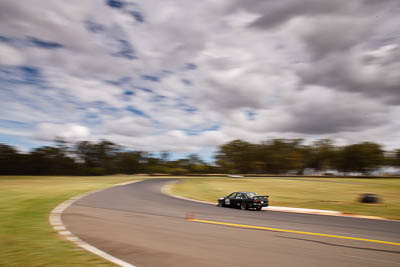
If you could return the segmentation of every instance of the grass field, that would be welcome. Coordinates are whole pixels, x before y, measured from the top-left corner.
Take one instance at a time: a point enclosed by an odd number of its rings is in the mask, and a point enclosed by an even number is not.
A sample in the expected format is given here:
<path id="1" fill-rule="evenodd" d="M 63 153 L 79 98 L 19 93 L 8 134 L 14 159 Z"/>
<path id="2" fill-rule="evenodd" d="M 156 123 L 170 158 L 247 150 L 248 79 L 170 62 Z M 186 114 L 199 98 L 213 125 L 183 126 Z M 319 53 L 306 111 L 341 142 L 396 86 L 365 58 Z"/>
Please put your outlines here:
<path id="1" fill-rule="evenodd" d="M 68 241 L 62 239 L 52 228 L 48 220 L 50 211 L 60 203 L 71 197 L 85 192 L 108 187 L 114 184 L 141 178 L 127 176 L 123 177 L 113 176 L 97 177 L 8 177 L 2 176 L 0 180 L 0 266 L 116 266 L 100 258 L 77 247 Z"/>
<path id="2" fill-rule="evenodd" d="M 270 195 L 270 205 L 277 206 L 323 209 L 340 211 L 347 213 L 382 217 L 400 220 L 400 179 L 367 179 L 327 178 L 244 178 L 237 179 L 227 178 L 205 178 L 203 179 L 191 179 L 183 180 L 176 184 L 171 189 L 172 193 L 186 197 L 200 200 L 216 202 L 219 197 L 226 196 L 232 192 L 237 191 L 253 191 L 263 195 Z M 382 196 L 383 202 L 379 204 L 363 204 L 358 202 L 359 196 L 364 193 L 375 193 Z"/>

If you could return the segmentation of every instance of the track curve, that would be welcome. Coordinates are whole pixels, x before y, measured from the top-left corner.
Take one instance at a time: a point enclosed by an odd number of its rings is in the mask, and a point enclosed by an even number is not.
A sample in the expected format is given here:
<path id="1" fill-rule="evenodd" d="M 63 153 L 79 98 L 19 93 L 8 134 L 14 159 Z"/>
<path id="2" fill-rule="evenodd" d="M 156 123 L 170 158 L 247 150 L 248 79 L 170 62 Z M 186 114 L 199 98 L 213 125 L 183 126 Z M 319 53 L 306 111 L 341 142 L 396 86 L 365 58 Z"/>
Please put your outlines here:
<path id="1" fill-rule="evenodd" d="M 81 239 L 94 246 L 118 258 L 139 266 L 242 266 L 246 265 L 261 266 L 400 266 L 400 246 L 298 234 L 256 230 L 198 223 L 184 220 L 189 213 L 199 219 L 215 221 L 334 235 L 347 236 L 395 242 L 400 242 L 400 222 L 363 219 L 269 211 L 245 211 L 218 207 L 179 199 L 162 194 L 160 189 L 172 179 L 152 179 L 133 184 L 114 187 L 85 197 L 77 201 L 63 213 L 62 220 L 68 229 Z"/>

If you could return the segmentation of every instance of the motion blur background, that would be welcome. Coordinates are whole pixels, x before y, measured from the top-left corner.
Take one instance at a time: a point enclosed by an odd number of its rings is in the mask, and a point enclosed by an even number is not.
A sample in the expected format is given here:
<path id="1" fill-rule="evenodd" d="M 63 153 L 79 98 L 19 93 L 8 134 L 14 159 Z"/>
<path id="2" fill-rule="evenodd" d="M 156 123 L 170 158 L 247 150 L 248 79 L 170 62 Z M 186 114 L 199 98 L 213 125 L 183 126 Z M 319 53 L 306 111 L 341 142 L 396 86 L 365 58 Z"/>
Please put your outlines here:
<path id="1" fill-rule="evenodd" d="M 46 174 L 96 174 L 150 172 L 205 172 L 302 173 L 309 168 L 324 172 L 328 170 L 363 173 L 372 172 L 383 166 L 399 165 L 400 131 L 399 116 L 400 54 L 399 19 L 400 3 L 396 0 L 319 1 L 315 0 L 249 1 L 226 0 L 216 1 L 130 1 L 126 0 L 56 1 L 21 1 L 3 0 L 0 5 L 0 139 L 2 146 L 3 173 Z M 348 161 L 359 153 L 363 155 L 353 162 Z M 286 167 L 278 166 L 279 159 L 284 159 Z M 394 172 L 398 170 L 386 168 L 380 172 Z M 336 157 L 327 156 L 335 151 Z M 231 152 L 239 147 L 239 152 Z"/>

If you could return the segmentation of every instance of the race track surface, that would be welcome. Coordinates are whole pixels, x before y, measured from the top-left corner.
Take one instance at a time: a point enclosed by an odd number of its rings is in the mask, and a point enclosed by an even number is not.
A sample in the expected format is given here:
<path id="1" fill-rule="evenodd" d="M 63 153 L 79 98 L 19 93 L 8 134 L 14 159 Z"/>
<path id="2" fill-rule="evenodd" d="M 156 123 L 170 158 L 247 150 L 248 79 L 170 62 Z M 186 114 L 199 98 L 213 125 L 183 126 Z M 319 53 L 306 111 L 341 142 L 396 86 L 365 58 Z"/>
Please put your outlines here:
<path id="1" fill-rule="evenodd" d="M 178 199 L 165 195 L 160 192 L 163 185 L 172 180 L 166 179 L 153 179 L 133 184 L 114 187 L 82 198 L 69 207 L 62 215 L 62 219 L 68 230 L 86 242 L 114 256 L 138 266 L 298 266 L 324 266 L 400 266 L 400 246 L 303 234 L 240 228 L 202 223 L 185 220 L 188 215 L 193 214 L 195 218 L 207 220 L 266 227 L 362 238 L 400 243 L 400 222 L 279 212 L 265 210 L 261 211 L 247 211 L 225 208 Z"/>

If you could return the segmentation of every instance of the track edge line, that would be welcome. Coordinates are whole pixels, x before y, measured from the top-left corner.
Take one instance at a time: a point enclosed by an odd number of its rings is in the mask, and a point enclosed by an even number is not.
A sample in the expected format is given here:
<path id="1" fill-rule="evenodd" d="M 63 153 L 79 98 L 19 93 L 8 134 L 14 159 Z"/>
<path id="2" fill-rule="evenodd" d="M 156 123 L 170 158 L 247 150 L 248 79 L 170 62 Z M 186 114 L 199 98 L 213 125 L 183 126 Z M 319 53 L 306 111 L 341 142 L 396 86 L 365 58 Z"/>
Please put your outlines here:
<path id="1" fill-rule="evenodd" d="M 136 266 L 124 261 L 109 254 L 85 242 L 76 236 L 66 228 L 61 219 L 61 216 L 64 211 L 75 202 L 80 199 L 87 196 L 113 187 L 131 184 L 143 181 L 144 180 L 135 180 L 129 182 L 119 183 L 105 189 L 93 191 L 76 196 L 64 201 L 58 205 L 50 212 L 49 217 L 49 221 L 53 228 L 59 235 L 68 240 L 77 246 L 82 248 L 108 261 L 120 266 L 125 267 L 136 267 Z"/>

